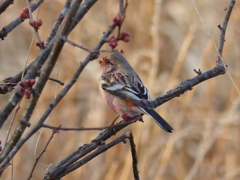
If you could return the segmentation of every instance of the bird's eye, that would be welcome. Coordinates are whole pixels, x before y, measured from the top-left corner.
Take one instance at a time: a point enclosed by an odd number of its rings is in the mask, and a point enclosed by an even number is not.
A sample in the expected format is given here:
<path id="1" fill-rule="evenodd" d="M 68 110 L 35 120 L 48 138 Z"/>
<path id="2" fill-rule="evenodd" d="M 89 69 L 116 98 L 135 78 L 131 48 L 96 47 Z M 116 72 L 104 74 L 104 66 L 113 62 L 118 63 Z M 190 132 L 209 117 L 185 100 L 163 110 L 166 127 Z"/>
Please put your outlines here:
<path id="1" fill-rule="evenodd" d="M 110 61 L 108 59 L 104 62 L 109 63 L 110 63 Z"/>

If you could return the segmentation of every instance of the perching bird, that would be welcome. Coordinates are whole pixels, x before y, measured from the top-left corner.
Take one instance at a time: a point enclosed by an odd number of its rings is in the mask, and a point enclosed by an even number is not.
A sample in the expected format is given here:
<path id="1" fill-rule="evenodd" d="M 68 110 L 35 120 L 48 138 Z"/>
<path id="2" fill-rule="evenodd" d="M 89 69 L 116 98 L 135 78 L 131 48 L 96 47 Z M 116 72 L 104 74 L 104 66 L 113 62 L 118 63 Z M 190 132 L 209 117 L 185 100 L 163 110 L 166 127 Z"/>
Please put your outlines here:
<path id="1" fill-rule="evenodd" d="M 142 114 L 146 114 L 151 116 L 160 127 L 164 130 L 168 132 L 172 132 L 173 128 L 154 110 L 153 102 L 147 89 L 144 85 L 139 77 L 130 65 L 125 58 L 122 53 L 116 51 L 112 51 L 105 56 L 99 60 L 102 72 L 99 79 L 99 90 L 102 97 L 109 107 L 112 109 L 125 120 L 132 120 L 137 118 L 141 118 Z"/>

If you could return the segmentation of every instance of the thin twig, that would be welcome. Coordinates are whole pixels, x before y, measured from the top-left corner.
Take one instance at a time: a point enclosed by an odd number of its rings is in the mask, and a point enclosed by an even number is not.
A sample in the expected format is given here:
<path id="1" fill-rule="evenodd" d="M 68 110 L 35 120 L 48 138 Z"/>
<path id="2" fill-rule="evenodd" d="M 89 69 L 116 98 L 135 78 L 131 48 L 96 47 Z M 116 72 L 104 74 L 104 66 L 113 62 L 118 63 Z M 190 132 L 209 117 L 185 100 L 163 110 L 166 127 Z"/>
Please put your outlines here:
<path id="1" fill-rule="evenodd" d="M 119 11 L 122 16 L 125 12 L 124 0 L 119 0 Z"/>
<path id="2" fill-rule="evenodd" d="M 46 151 L 48 146 L 56 133 L 58 133 L 58 131 L 57 130 L 53 130 L 51 135 L 45 146 L 42 151 L 39 155 L 35 160 L 35 162 L 32 169 L 30 174 L 28 178 L 28 180 L 29 180 L 33 177 L 33 173 L 35 169 L 38 162 L 42 156 Z"/>
<path id="3" fill-rule="evenodd" d="M 112 50 L 95 50 L 89 49 L 72 41 L 67 38 L 63 37 L 62 38 L 63 40 L 71 45 L 75 47 L 77 47 L 90 53 L 95 53 L 108 52 L 112 52 Z M 106 42 L 108 42 L 107 40 Z"/>
<path id="4" fill-rule="evenodd" d="M 75 47 L 77 47 L 90 53 L 94 52 L 90 49 L 86 48 L 83 46 L 77 44 L 73 42 L 67 38 L 64 38 L 63 36 L 63 40 L 68 43 Z"/>
<path id="5" fill-rule="evenodd" d="M 131 151 L 132 157 L 132 164 L 133 172 L 135 180 L 139 180 L 140 179 L 139 177 L 139 173 L 137 165 L 138 163 L 136 148 L 134 147 L 136 147 L 134 141 L 134 139 L 132 133 L 130 133 L 129 136 L 129 138 L 128 138 L 130 142 Z"/>
<path id="6" fill-rule="evenodd" d="M 219 65 L 223 63 L 222 60 L 222 55 L 225 39 L 225 35 L 227 27 L 231 13 L 236 1 L 237 0 L 231 0 L 229 6 L 227 10 L 227 12 L 222 25 L 220 29 L 220 38 L 218 48 L 218 52 L 219 54 L 217 60 L 217 65 Z"/>
<path id="7" fill-rule="evenodd" d="M 57 83 L 58 83 L 63 86 L 64 84 L 64 82 L 60 81 L 60 80 L 49 77 L 48 79 Z"/>
<path id="8" fill-rule="evenodd" d="M 10 123 L 9 129 L 8 129 L 6 138 L 4 147 L 6 147 L 7 143 L 8 143 L 8 139 L 11 132 L 12 126 L 15 119 L 18 111 L 19 111 L 20 107 L 19 103 L 18 106 L 16 109 L 14 114 Z"/>
<path id="9" fill-rule="evenodd" d="M 48 80 L 50 80 L 55 82 L 63 86 L 64 84 L 65 83 L 57 79 L 49 77 Z M 42 71 L 39 71 L 38 76 L 39 77 L 40 76 Z"/>
<path id="10" fill-rule="evenodd" d="M 30 5 L 30 1 L 28 0 L 26 0 L 27 2 L 28 7 L 29 11 L 29 16 L 30 14 L 29 19 L 30 20 L 34 20 L 32 13 L 31 6 Z M 40 45 L 42 41 L 38 32 L 36 28 L 33 27 L 34 33 L 36 37 L 39 44 Z M 40 46 L 38 47 L 42 48 L 44 47 Z"/>
<path id="11" fill-rule="evenodd" d="M 129 121 L 125 121 L 124 120 L 120 121 L 120 122 L 116 124 L 112 124 L 107 126 L 99 127 L 97 127 L 93 128 L 95 127 L 89 128 L 82 127 L 76 128 L 65 128 L 60 126 L 56 127 L 57 126 L 52 126 L 44 124 L 41 125 L 41 127 L 50 129 L 55 130 L 70 131 L 89 131 L 93 130 L 100 131 L 105 130 L 103 129 L 113 128 L 124 125 L 129 125 L 137 121 L 135 120 Z"/>
<path id="12" fill-rule="evenodd" d="M 126 0 L 125 5 L 124 4 L 123 0 L 119 0 L 119 10 L 120 10 L 119 14 L 120 14 L 122 18 L 120 24 L 118 26 L 118 34 L 117 32 L 118 36 L 117 34 L 117 39 L 120 37 L 121 29 L 123 23 L 126 16 L 126 10 L 128 6 L 128 0 Z"/>

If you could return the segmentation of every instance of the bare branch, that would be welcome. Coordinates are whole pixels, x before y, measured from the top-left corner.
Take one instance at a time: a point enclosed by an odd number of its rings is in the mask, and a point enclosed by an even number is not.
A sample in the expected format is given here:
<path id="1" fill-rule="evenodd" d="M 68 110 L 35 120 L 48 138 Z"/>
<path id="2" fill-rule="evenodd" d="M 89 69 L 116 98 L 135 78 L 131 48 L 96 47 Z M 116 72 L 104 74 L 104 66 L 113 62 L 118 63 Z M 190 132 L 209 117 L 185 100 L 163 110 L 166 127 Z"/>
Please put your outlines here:
<path id="1" fill-rule="evenodd" d="M 23 20 L 25 19 L 23 19 L 19 17 L 17 18 L 12 22 L 6 26 L 2 28 L 2 30 L 0 32 L 0 39 L 3 40 L 4 40 L 4 39 L 8 34 L 9 33 L 20 24 L 25 21 Z M 32 4 L 31 7 L 32 12 L 36 10 L 43 2 L 45 0 L 37 0 L 37 2 Z"/>
<path id="2" fill-rule="evenodd" d="M 130 133 L 129 136 L 130 145 L 131 149 L 132 159 L 132 164 L 133 172 L 135 180 L 139 180 L 140 179 L 139 177 L 139 173 L 137 165 L 138 163 L 136 148 L 134 147 L 136 147 L 134 141 L 132 133 Z"/>
<path id="3" fill-rule="evenodd" d="M 79 161 L 73 164 L 68 167 L 64 168 L 64 170 L 59 172 L 60 173 L 56 174 L 48 173 L 44 179 L 45 180 L 50 180 L 59 179 L 73 171 L 85 164 L 91 160 L 109 149 L 118 144 L 121 142 L 126 143 L 126 139 L 128 139 L 129 138 L 131 133 L 129 132 L 126 133 L 122 135 L 118 138 L 105 145 L 99 144 L 100 145 L 98 149 L 89 155 L 85 157 Z M 80 150 L 84 151 L 84 148 L 82 148 L 78 150 L 82 151 Z"/>
<path id="4" fill-rule="evenodd" d="M 0 14 L 4 12 L 12 3 L 13 5 L 14 0 L 6 0 L 1 2 L 0 3 Z"/>
<path id="5" fill-rule="evenodd" d="M 38 162 L 42 156 L 46 151 L 48 146 L 56 133 L 58 133 L 58 131 L 54 130 L 53 130 L 51 135 L 45 146 L 42 151 L 36 159 L 30 174 L 28 178 L 28 180 L 29 180 L 33 177 L 33 173 L 35 169 Z"/>
<path id="6" fill-rule="evenodd" d="M 66 15 L 69 10 L 70 6 L 72 2 L 72 0 L 67 0 L 65 5 L 61 12 L 60 13 L 55 23 L 54 24 L 53 28 L 50 34 L 46 43 L 46 46 L 50 40 L 51 41 L 54 36 L 55 38 L 55 34 L 56 35 L 59 28 L 62 22 Z"/>
<path id="7" fill-rule="evenodd" d="M 38 28 L 35 27 L 30 23 L 31 21 L 35 23 L 32 23 L 36 25 L 36 21 L 34 21 L 31 8 L 30 3 L 30 1 L 28 0 L 26 0 L 28 6 L 29 12 L 29 16 L 30 14 L 29 19 L 29 24 L 33 27 L 34 33 L 36 37 L 40 48 L 44 48 L 44 44 L 42 44 L 42 41 L 38 32 Z M 42 26 L 42 23 L 41 24 Z"/>
<path id="8" fill-rule="evenodd" d="M 46 124 L 42 124 L 41 127 L 50 129 L 54 130 L 69 131 L 90 131 L 94 130 L 97 131 L 101 131 L 105 129 L 114 128 L 114 132 L 115 131 L 115 127 L 121 126 L 124 125 L 128 125 L 136 122 L 137 120 L 126 121 L 122 120 L 123 121 L 119 121 L 121 122 L 116 124 L 111 123 L 111 125 L 102 127 L 92 127 L 88 128 L 84 127 L 74 128 L 67 128 L 59 126 L 59 127 L 47 125 Z"/>
<path id="9" fill-rule="evenodd" d="M 63 38 L 63 40 L 75 47 L 77 47 L 90 53 L 93 52 L 93 51 L 89 49 L 84 47 L 84 46 L 79 45 L 73 42 L 66 38 Z"/>
<path id="10" fill-rule="evenodd" d="M 220 37 L 218 51 L 219 54 L 217 60 L 217 65 L 219 65 L 223 63 L 221 57 L 222 59 L 222 53 L 224 45 L 225 39 L 225 35 L 227 27 L 231 13 L 236 1 L 237 0 L 231 0 L 228 8 L 227 11 L 225 18 L 223 22 L 222 26 L 220 26 Z"/>
<path id="11" fill-rule="evenodd" d="M 223 64 L 215 67 L 210 70 L 201 73 L 194 77 L 194 78 L 186 80 L 187 81 L 182 82 L 180 86 L 175 89 L 171 90 L 164 95 L 161 96 L 156 98 L 153 102 L 155 108 L 168 101 L 183 94 L 187 91 L 192 90 L 192 88 L 202 82 L 210 79 L 217 76 L 221 75 L 225 73 L 225 65 Z"/>

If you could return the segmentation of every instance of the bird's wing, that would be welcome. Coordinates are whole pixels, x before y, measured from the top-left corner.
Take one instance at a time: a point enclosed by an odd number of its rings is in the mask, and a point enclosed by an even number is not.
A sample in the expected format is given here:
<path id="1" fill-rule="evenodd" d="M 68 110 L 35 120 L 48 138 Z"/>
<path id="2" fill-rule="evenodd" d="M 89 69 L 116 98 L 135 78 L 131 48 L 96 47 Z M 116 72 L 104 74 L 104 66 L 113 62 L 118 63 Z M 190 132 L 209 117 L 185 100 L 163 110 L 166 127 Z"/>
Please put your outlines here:
<path id="1" fill-rule="evenodd" d="M 153 109 L 154 107 L 149 93 L 147 89 L 142 83 L 138 76 L 136 74 L 136 79 L 134 79 L 133 78 L 132 83 L 127 76 L 127 75 L 120 74 L 122 75 L 117 78 L 112 78 L 115 80 L 109 80 L 102 78 L 101 82 L 102 84 L 102 89 L 108 92 L 113 95 L 117 96 L 130 101 L 144 108 Z"/>

